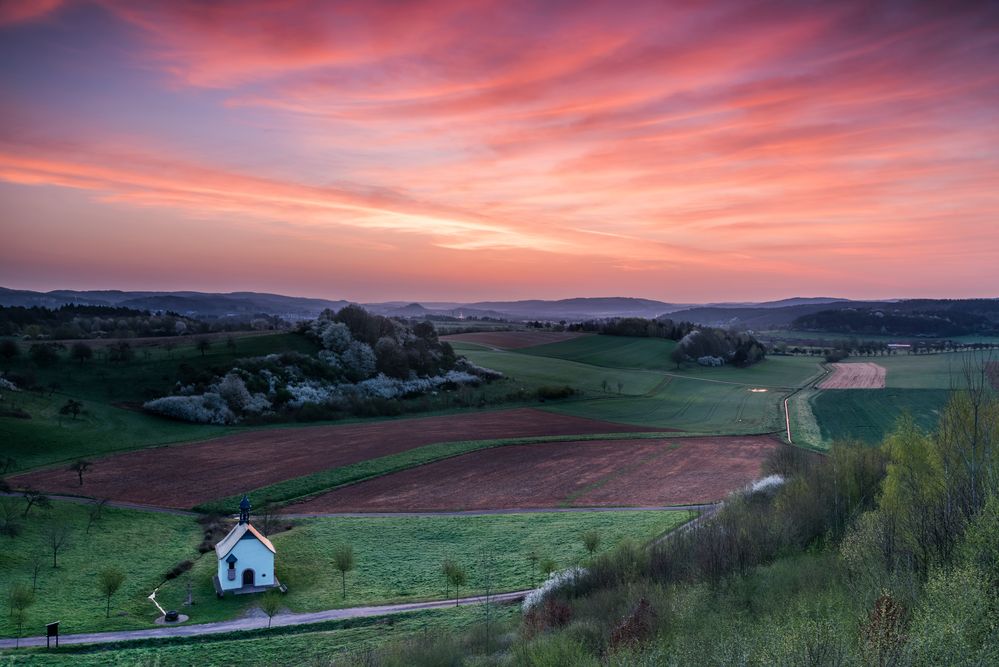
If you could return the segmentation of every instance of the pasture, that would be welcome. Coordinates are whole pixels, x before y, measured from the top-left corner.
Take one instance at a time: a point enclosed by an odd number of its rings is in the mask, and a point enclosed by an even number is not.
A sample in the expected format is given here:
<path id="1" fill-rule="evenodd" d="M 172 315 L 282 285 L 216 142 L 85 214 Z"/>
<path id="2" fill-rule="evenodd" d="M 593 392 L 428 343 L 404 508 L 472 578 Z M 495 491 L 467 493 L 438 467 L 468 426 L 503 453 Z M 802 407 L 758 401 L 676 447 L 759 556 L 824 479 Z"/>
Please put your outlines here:
<path id="1" fill-rule="evenodd" d="M 568 507 L 635 506 L 651 507 L 713 502 L 759 478 L 762 461 L 779 443 L 768 437 L 719 437 L 715 438 L 681 438 L 601 441 L 595 440 L 512 445 L 478 451 L 339 488 L 305 502 L 288 506 L 287 511 L 298 513 L 341 511 L 378 512 L 448 511 Z"/>
<path id="2" fill-rule="evenodd" d="M 882 390 L 846 389 L 822 391 L 810 397 L 811 409 L 819 426 L 824 445 L 836 440 L 858 440 L 871 444 L 878 444 L 895 426 L 899 418 L 905 413 L 909 413 L 920 427 L 931 430 L 935 426 L 950 394 L 948 389 L 928 389 L 894 388 L 890 387 Z"/>

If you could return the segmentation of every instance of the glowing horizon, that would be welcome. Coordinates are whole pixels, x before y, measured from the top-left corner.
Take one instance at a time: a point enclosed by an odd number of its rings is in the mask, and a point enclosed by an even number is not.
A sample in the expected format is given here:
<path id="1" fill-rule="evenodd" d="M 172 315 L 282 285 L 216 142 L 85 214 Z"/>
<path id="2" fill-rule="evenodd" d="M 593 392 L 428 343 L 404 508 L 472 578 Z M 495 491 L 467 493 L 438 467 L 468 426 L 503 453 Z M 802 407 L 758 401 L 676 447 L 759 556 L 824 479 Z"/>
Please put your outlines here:
<path id="1" fill-rule="evenodd" d="M 621 295 L 675 302 L 759 301 L 794 296 L 865 298 L 999 297 L 999 11 L 993 3 L 960 3 L 946 10 L 932 3 L 654 2 L 471 2 L 130 2 L 115 0 L 45 0 L 0 5 L 3 96 L 0 100 L 0 285 L 24 289 L 249 290 L 353 300 L 455 301 Z"/>

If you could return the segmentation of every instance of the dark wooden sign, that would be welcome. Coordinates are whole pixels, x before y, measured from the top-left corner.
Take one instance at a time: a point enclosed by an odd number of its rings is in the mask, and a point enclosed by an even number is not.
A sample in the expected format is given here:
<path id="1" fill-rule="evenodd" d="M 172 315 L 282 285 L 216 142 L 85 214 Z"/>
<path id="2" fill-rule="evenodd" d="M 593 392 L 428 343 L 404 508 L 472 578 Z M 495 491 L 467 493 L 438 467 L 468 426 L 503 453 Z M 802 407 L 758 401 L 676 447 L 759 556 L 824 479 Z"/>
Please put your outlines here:
<path id="1" fill-rule="evenodd" d="M 50 623 L 46 624 L 46 644 L 47 648 L 50 648 L 50 642 L 52 637 L 55 637 L 56 642 L 55 643 L 57 648 L 59 645 L 59 629 L 60 621 Z"/>

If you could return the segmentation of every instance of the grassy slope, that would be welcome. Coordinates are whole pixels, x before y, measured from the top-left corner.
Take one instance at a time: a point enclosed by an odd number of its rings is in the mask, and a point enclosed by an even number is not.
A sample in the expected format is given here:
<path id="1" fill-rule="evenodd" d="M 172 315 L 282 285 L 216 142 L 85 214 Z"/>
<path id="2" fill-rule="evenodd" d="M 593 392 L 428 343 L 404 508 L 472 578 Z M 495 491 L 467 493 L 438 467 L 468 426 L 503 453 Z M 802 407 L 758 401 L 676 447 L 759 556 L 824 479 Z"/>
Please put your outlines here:
<path id="1" fill-rule="evenodd" d="M 526 555 L 532 550 L 555 559 L 560 568 L 576 564 L 584 555 L 579 534 L 588 529 L 598 529 L 603 537 L 602 551 L 627 538 L 645 540 L 672 528 L 690 517 L 686 512 L 593 512 L 521 514 L 488 516 L 331 518 L 300 520 L 300 527 L 271 536 L 277 550 L 276 575 L 289 586 L 286 605 L 295 612 L 369 604 L 445 598 L 445 583 L 440 571 L 441 561 L 448 556 L 465 567 L 469 582 L 462 595 L 483 593 L 490 570 L 484 563 L 485 555 L 492 555 L 492 591 L 515 590 L 531 586 L 531 567 Z M 252 598 L 230 596 L 222 600 L 213 597 L 211 579 L 216 567 L 211 555 L 199 561 L 192 572 L 197 598 L 197 620 L 201 622 L 233 617 L 256 603 Z M 342 599 L 339 574 L 330 566 L 332 546 L 346 542 L 354 548 L 357 569 L 347 575 L 347 599 Z M 178 605 L 185 595 L 184 582 L 181 578 L 161 588 L 160 598 L 167 605 Z"/>
<path id="2" fill-rule="evenodd" d="M 523 354 L 564 359 L 591 365 L 613 368 L 638 368 L 654 370 L 664 370 L 673 366 L 668 357 L 677 344 L 673 341 L 656 338 L 637 338 L 617 336 L 596 335 L 574 338 L 569 340 L 530 347 L 518 351 Z"/>
<path id="3" fill-rule="evenodd" d="M 0 591 L 5 597 L 11 585 L 17 582 L 31 584 L 31 562 L 36 554 L 43 558 L 35 604 L 28 610 L 28 624 L 32 634 L 38 634 L 44 623 L 61 619 L 63 633 L 123 629 L 146 628 L 158 613 L 146 597 L 162 580 L 162 575 L 180 561 L 194 557 L 201 537 L 200 527 L 189 517 L 106 508 L 103 519 L 93 526 L 89 534 L 85 533 L 88 508 L 77 504 L 56 502 L 51 510 L 43 511 L 33 508 L 23 534 L 15 539 L 3 538 L 3 548 L 0 552 Z M 97 587 L 97 575 L 104 567 L 116 567 L 127 574 L 123 586 L 113 599 L 110 619 L 105 619 L 105 602 Z M 69 544 L 58 556 L 58 569 L 53 569 L 51 549 L 46 545 L 46 529 L 49 524 L 66 522 L 74 528 Z M 0 615 L 0 636 L 13 636 L 16 630 L 6 613 Z M 18 499 L 2 499 L 0 502 L 12 502 L 19 510 L 24 504 Z"/>
<path id="4" fill-rule="evenodd" d="M 42 387 L 56 381 L 62 388 L 51 396 L 25 392 L 5 393 L 5 401 L 24 408 L 33 417 L 28 420 L 0 416 L 0 441 L 5 443 L 4 454 L 15 459 L 20 470 L 123 450 L 134 449 L 152 445 L 208 438 L 225 432 L 223 427 L 188 424 L 164 419 L 116 406 L 122 403 L 141 403 L 146 396 L 167 391 L 177 379 L 177 365 L 186 363 L 196 368 L 224 367 L 239 358 L 289 350 L 312 351 L 313 345 L 305 338 L 290 333 L 236 338 L 236 348 L 231 350 L 218 341 L 204 357 L 190 343 L 169 353 L 161 347 L 148 347 L 149 357 L 138 351 L 134 360 L 125 364 L 114 364 L 93 360 L 82 365 L 64 359 L 48 369 L 37 369 L 23 358 L 12 365 L 12 372 L 33 371 Z M 59 417 L 58 410 L 70 397 L 84 402 L 84 413 L 76 420 Z"/>

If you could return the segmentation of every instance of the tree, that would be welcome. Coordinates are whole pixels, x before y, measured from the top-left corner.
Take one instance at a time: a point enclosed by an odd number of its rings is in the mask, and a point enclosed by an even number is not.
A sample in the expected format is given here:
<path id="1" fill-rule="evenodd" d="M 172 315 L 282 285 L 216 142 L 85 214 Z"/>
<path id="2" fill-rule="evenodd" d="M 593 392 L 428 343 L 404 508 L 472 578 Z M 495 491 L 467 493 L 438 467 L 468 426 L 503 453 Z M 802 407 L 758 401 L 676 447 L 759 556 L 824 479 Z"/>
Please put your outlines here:
<path id="1" fill-rule="evenodd" d="M 90 360 L 93 356 L 93 350 L 88 344 L 81 342 L 75 342 L 72 347 L 70 353 L 71 358 L 77 361 L 82 365 L 84 361 Z"/>
<path id="2" fill-rule="evenodd" d="M 21 354 L 20 347 L 12 340 L 6 339 L 1 341 L 0 342 L 0 355 L 4 360 L 8 368 L 12 360 Z"/>
<path id="3" fill-rule="evenodd" d="M 71 415 L 75 421 L 82 410 L 83 404 L 79 401 L 70 398 L 59 410 L 59 414 L 62 416 Z"/>
<path id="4" fill-rule="evenodd" d="M 548 557 L 541 559 L 539 566 L 542 572 L 545 574 L 546 578 L 551 576 L 550 575 L 557 569 L 557 565 L 553 559 Z"/>
<path id="5" fill-rule="evenodd" d="M 277 590 L 271 588 L 261 599 L 260 606 L 262 610 L 268 617 L 268 628 L 271 628 L 272 619 L 279 612 L 282 605 L 281 596 Z"/>
<path id="6" fill-rule="evenodd" d="M 207 338 L 199 338 L 196 344 L 196 349 L 201 352 L 201 355 L 204 356 L 211 347 L 211 341 Z"/>
<path id="7" fill-rule="evenodd" d="M 35 553 L 29 562 L 31 567 L 32 575 L 32 591 L 34 592 L 37 587 L 37 579 L 44 561 L 44 555 L 40 553 Z"/>
<path id="8" fill-rule="evenodd" d="M 163 346 L 167 353 L 168 358 L 172 358 L 173 351 L 176 347 L 176 343 L 171 341 L 167 341 Z"/>
<path id="9" fill-rule="evenodd" d="M 232 336 L 228 336 L 226 339 L 226 346 L 229 351 L 234 351 L 237 347 L 236 339 Z"/>
<path id="10" fill-rule="evenodd" d="M 125 574 L 116 568 L 111 567 L 101 571 L 98 576 L 98 581 L 99 589 L 106 598 L 106 618 L 110 618 L 110 605 L 112 596 L 119 590 L 125 578 Z"/>
<path id="11" fill-rule="evenodd" d="M 22 492 L 22 496 L 25 500 L 26 504 L 23 514 L 23 518 L 27 518 L 31 508 L 36 505 L 40 508 L 47 509 L 51 507 L 51 503 L 48 497 L 40 491 L 28 486 Z"/>
<path id="12" fill-rule="evenodd" d="M 531 566 L 531 586 L 533 587 L 535 584 L 535 573 L 537 569 L 540 557 L 536 551 L 532 550 L 527 554 L 527 558 Z"/>
<path id="13" fill-rule="evenodd" d="M 108 347 L 108 361 L 111 362 L 123 362 L 122 363 L 130 361 L 134 358 L 134 352 L 130 344 L 125 341 L 120 341 Z"/>
<path id="14" fill-rule="evenodd" d="M 88 511 L 88 523 L 85 531 L 88 535 L 93 524 L 101 520 L 104 507 L 108 504 L 108 499 L 101 499 L 91 505 Z"/>
<path id="15" fill-rule="evenodd" d="M 0 535 L 12 538 L 16 538 L 21 533 L 23 528 L 21 524 L 20 519 L 17 515 L 17 511 L 14 499 L 4 498 L 0 498 Z"/>
<path id="16" fill-rule="evenodd" d="M 72 532 L 72 527 L 65 523 L 59 522 L 50 524 L 45 531 L 45 538 L 46 542 L 52 551 L 53 561 L 53 568 L 57 568 L 57 553 L 68 546 Z"/>
<path id="17" fill-rule="evenodd" d="M 686 355 L 683 349 L 679 344 L 670 352 L 669 356 L 671 361 L 675 364 L 676 369 L 679 370 L 683 361 L 686 359 Z"/>
<path id="18" fill-rule="evenodd" d="M 623 389 L 623 384 L 619 379 L 616 384 L 617 384 L 617 388 L 619 396 L 622 393 Z"/>
<path id="19" fill-rule="evenodd" d="M 462 567 L 456 563 L 454 563 L 448 576 L 450 583 L 455 586 L 456 606 L 458 606 L 460 595 L 460 587 L 464 585 L 467 581 L 467 577 L 466 573 Z"/>
<path id="20" fill-rule="evenodd" d="M 68 470 L 76 473 L 79 481 L 79 486 L 83 486 L 83 474 L 92 466 L 92 462 L 82 459 L 75 462 L 68 467 Z"/>
<path id="21" fill-rule="evenodd" d="M 339 571 L 341 575 L 342 585 L 342 592 L 344 599 L 346 596 L 345 576 L 347 572 L 355 568 L 355 559 L 352 547 L 348 544 L 343 544 L 338 546 L 334 550 L 334 558 L 333 562 L 335 569 Z"/>
<path id="22" fill-rule="evenodd" d="M 451 578 L 451 574 L 457 565 L 454 561 L 449 558 L 445 558 L 442 563 L 441 570 L 446 582 L 446 597 L 449 597 Z"/>
<path id="23" fill-rule="evenodd" d="M 54 345 L 49 343 L 34 343 L 29 349 L 29 356 L 34 363 L 40 367 L 48 367 L 58 361 L 58 354 Z"/>
<path id="24" fill-rule="evenodd" d="M 19 640 L 26 617 L 27 609 L 35 602 L 35 594 L 30 588 L 23 584 L 19 583 L 12 586 L 9 594 L 9 598 L 11 614 L 14 618 L 14 622 L 17 626 L 17 638 L 16 647 L 19 646 Z"/>
<path id="25" fill-rule="evenodd" d="M 584 547 L 591 557 L 592 557 L 599 546 L 601 539 L 599 531 L 595 530 L 587 530 L 581 534 L 581 540 Z"/>

